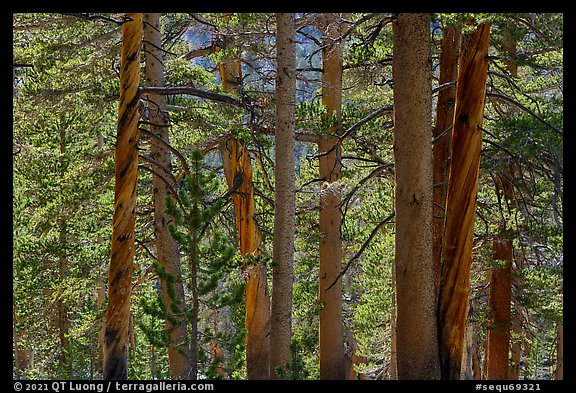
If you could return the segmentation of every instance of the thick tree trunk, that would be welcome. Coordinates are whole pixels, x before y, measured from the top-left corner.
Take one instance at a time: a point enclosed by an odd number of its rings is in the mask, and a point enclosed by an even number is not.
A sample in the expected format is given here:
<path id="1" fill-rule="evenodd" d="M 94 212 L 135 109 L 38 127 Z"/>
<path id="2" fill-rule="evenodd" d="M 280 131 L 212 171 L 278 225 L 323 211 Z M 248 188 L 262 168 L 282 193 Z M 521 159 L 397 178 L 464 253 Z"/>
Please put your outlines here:
<path id="1" fill-rule="evenodd" d="M 397 315 L 396 326 L 397 371 L 399 379 L 438 379 L 440 375 L 438 361 L 438 340 L 436 326 L 435 299 L 432 245 L 432 163 L 431 86 L 430 18 L 428 14 L 407 13 L 399 15 L 393 26 L 393 49 L 394 109 L 395 211 L 396 228 L 395 247 Z"/>
<path id="2" fill-rule="evenodd" d="M 293 269 L 295 227 L 294 229 L 295 207 L 295 170 L 294 166 L 295 90 L 295 24 L 294 13 L 276 13 L 277 33 L 276 37 L 277 59 L 276 96 L 276 137 L 275 160 L 275 209 L 273 255 L 273 276 L 270 351 L 270 375 L 272 379 L 284 379 L 288 377 L 284 372 L 288 373 L 291 356 L 290 348 L 291 338 Z"/>
<path id="3" fill-rule="evenodd" d="M 270 323 L 270 298 L 267 283 L 267 278 L 265 266 L 257 264 L 243 266 L 243 275 L 246 281 L 245 298 L 246 313 L 245 318 L 245 326 L 247 330 L 246 343 L 246 359 L 248 379 L 269 379 Z M 219 149 L 221 153 L 224 171 L 229 188 L 238 187 L 232 195 L 234 205 L 238 236 L 240 255 L 257 255 L 260 239 L 254 217 L 255 209 L 254 192 L 252 182 L 252 169 L 248 152 L 235 138 L 231 138 L 221 144 Z"/>
<path id="4" fill-rule="evenodd" d="M 340 161 L 335 157 L 340 156 L 340 143 L 337 137 L 323 137 L 318 144 L 319 152 L 325 152 L 338 145 L 337 149 L 319 158 L 320 178 L 325 180 L 325 186 L 321 192 L 319 219 L 319 226 L 321 237 L 319 246 L 320 254 L 319 279 L 319 301 L 322 307 L 319 312 L 320 324 L 320 379 L 344 379 L 343 362 L 344 358 L 342 328 L 342 284 L 338 276 L 341 270 L 342 248 L 340 235 L 341 219 L 339 204 L 341 199 L 339 187 L 336 183 L 340 177 Z"/>
<path id="5" fill-rule="evenodd" d="M 440 279 L 442 245 L 444 226 L 444 217 L 446 201 L 446 195 L 448 180 L 449 158 L 451 145 L 455 98 L 456 94 L 456 85 L 458 58 L 458 52 L 460 41 L 460 30 L 455 27 L 444 27 L 442 31 L 439 85 L 454 82 L 454 84 L 440 90 L 437 101 L 435 126 L 433 130 L 433 137 L 438 138 L 433 144 L 433 244 L 434 266 L 434 281 L 437 292 Z"/>
<path id="6" fill-rule="evenodd" d="M 458 75 L 450 168 L 445 216 L 445 225 L 443 253 L 443 265 L 441 271 L 438 312 L 440 352 L 443 379 L 459 379 L 463 349 L 469 290 L 470 270 L 478 175 L 482 137 L 481 127 L 484 105 L 485 87 L 488 63 L 489 24 L 480 24 L 474 34 L 465 37 L 462 42 Z"/>
<path id="7" fill-rule="evenodd" d="M 512 240 L 504 236 L 506 222 L 501 221 L 498 235 L 493 238 L 493 260 L 497 264 L 491 268 L 489 303 L 492 321 L 488 325 L 487 349 L 486 360 L 486 378 L 492 380 L 505 380 L 510 379 L 509 357 L 510 346 L 511 312 L 512 283 L 511 276 L 513 256 Z M 496 191 L 504 196 L 508 204 L 515 204 L 513 185 L 505 175 L 495 175 L 499 186 Z"/>
<path id="8" fill-rule="evenodd" d="M 106 322 L 104 356 L 104 379 L 128 379 L 128 362 L 127 351 L 131 297 L 134 245 L 134 234 L 138 161 L 138 105 L 139 101 L 138 88 L 140 76 L 140 51 L 142 36 L 142 14 L 128 14 L 129 20 L 122 24 L 122 55 L 120 75 L 120 97 L 115 158 L 115 179 L 114 210 L 112 226 L 112 241 L 108 283 L 108 304 L 106 314 Z"/>
<path id="9" fill-rule="evenodd" d="M 319 248 L 319 301 L 322 307 L 319 313 L 320 334 L 319 339 L 320 379 L 345 379 L 344 368 L 344 353 L 342 311 L 342 284 L 338 276 L 342 267 L 341 214 L 339 206 L 341 198 L 338 182 L 340 178 L 341 144 L 337 136 L 322 136 L 318 144 L 319 153 L 330 151 L 327 155 L 321 156 L 319 160 L 320 178 L 324 180 L 324 186 L 321 193 L 319 216 L 319 226 L 321 237 Z M 323 68 L 322 81 L 322 103 L 326 107 L 328 115 L 335 117 L 337 127 L 341 121 L 342 79 L 342 55 L 341 24 L 335 14 L 328 13 L 322 15 L 323 42 L 322 59 Z"/>
<path id="10" fill-rule="evenodd" d="M 168 359 L 171 379 L 188 379 L 190 371 L 190 350 L 186 342 L 188 334 L 186 321 L 183 316 L 186 306 L 180 265 L 181 263 L 179 246 L 168 230 L 168 224 L 172 219 L 166 212 L 166 198 L 169 194 L 167 185 L 159 175 L 153 174 L 152 181 L 154 213 L 155 245 L 158 260 L 164 271 L 160 276 L 163 301 L 166 306 L 166 312 L 165 327 L 170 336 L 170 343 L 168 349 Z M 146 13 L 144 17 L 144 55 L 146 64 L 145 75 L 147 86 L 156 87 L 165 87 L 164 66 L 163 62 L 164 54 L 161 48 L 160 13 Z M 166 97 L 161 95 L 148 94 L 147 119 L 151 132 L 164 142 L 169 143 L 169 123 L 166 111 Z M 152 139 L 151 152 L 151 158 L 171 173 L 171 155 L 169 150 L 161 143 Z"/>

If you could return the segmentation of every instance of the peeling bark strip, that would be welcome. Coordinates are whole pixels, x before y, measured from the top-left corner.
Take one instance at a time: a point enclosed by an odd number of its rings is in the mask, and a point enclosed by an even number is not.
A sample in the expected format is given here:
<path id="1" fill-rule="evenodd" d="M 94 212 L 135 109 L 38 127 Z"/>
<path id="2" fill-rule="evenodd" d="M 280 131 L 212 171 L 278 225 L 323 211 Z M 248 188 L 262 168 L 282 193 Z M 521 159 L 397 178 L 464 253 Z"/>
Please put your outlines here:
<path id="1" fill-rule="evenodd" d="M 451 130 L 440 136 L 453 125 L 456 88 L 456 83 L 439 91 L 436 109 L 436 120 L 432 137 L 439 138 L 433 145 L 433 184 L 438 186 L 433 187 L 433 244 L 435 288 L 437 292 L 440 278 L 442 243 L 447 184 L 448 183 L 449 157 L 452 135 Z M 457 77 L 458 51 L 460 40 L 460 30 L 454 27 L 444 27 L 442 31 L 442 38 L 441 45 L 439 85 L 455 81 Z"/>
<path id="2" fill-rule="evenodd" d="M 245 325 L 247 330 L 246 341 L 246 354 L 247 376 L 249 380 L 258 380 L 269 379 L 270 330 L 270 298 L 268 290 L 266 270 L 265 266 L 259 264 L 245 267 L 246 281 L 245 298 L 246 319 Z"/>
<path id="3" fill-rule="evenodd" d="M 252 184 L 252 169 L 250 160 L 248 150 L 234 138 L 230 138 L 218 146 L 222 157 L 224 173 L 226 177 L 227 183 L 229 188 L 235 188 L 235 192 L 231 195 L 234 203 L 236 223 L 237 224 L 239 240 L 239 247 L 241 255 L 251 254 L 255 255 L 260 244 L 260 240 L 256 224 L 254 219 L 255 209 L 254 192 Z"/>
<path id="4" fill-rule="evenodd" d="M 104 346 L 104 379 L 128 379 L 128 366 L 127 349 L 129 325 L 132 271 L 135 216 L 138 153 L 136 148 L 138 139 L 138 113 L 136 104 L 138 100 L 138 87 L 140 76 L 140 51 L 143 25 L 142 21 L 143 13 L 129 14 L 130 20 L 122 24 L 122 63 L 120 75 L 120 96 L 115 157 L 115 170 L 116 176 L 114 200 L 115 206 L 112 225 L 112 240 L 108 295 L 109 301 L 106 312 L 106 322 Z"/>
<path id="5" fill-rule="evenodd" d="M 488 24 L 481 24 L 474 33 L 463 38 L 457 83 L 456 102 L 452 140 L 452 150 L 447 195 L 443 253 L 443 262 L 439 294 L 439 333 L 442 379 L 459 379 L 463 349 L 469 290 L 471 256 L 472 252 L 477 184 L 482 138 L 480 127 L 483 116 L 486 78 L 488 67 L 487 60 L 490 28 Z"/>
<path id="6" fill-rule="evenodd" d="M 251 380 L 269 379 L 270 321 L 270 299 L 268 291 L 265 266 L 257 265 L 243 267 L 246 282 L 245 297 L 246 318 L 245 325 L 247 331 L 246 340 L 246 355 L 247 377 Z M 254 217 L 255 206 L 251 163 L 247 149 L 234 138 L 230 138 L 219 146 L 228 187 L 237 190 L 232 194 L 239 241 L 239 250 L 242 255 L 257 255 L 260 242 L 260 238 Z"/>
<path id="7" fill-rule="evenodd" d="M 268 291 L 266 269 L 262 264 L 243 266 L 243 276 L 246 282 L 245 293 L 245 325 L 247 333 L 245 338 L 247 376 L 249 380 L 269 380 L 270 326 L 270 297 Z M 252 179 L 252 168 L 248 150 L 234 138 L 229 138 L 219 146 L 228 187 L 234 191 L 232 195 L 234 206 L 239 245 L 240 255 L 258 255 L 260 243 L 260 235 L 254 218 L 255 210 L 254 190 Z M 219 67 L 223 89 L 227 92 L 233 92 L 239 95 L 242 79 L 241 58 L 223 60 Z"/>

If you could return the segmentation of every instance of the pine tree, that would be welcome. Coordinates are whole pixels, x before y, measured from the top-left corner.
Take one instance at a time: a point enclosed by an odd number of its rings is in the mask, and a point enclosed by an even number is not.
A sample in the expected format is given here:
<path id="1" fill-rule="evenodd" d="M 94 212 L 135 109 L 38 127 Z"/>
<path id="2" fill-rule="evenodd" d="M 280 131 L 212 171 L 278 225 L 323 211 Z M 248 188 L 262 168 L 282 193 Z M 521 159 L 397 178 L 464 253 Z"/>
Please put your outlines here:
<path id="1" fill-rule="evenodd" d="M 228 243 L 226 238 L 218 231 L 211 227 L 216 216 L 220 213 L 226 202 L 223 198 L 213 197 L 220 184 L 214 172 L 203 169 L 203 153 L 199 150 L 194 150 L 191 154 L 190 173 L 182 179 L 177 194 L 176 202 L 169 197 L 166 198 L 166 212 L 173 217 L 173 221 L 167 225 L 170 233 L 179 244 L 182 251 L 188 259 L 186 286 L 191 297 L 191 308 L 188 314 L 188 318 L 190 325 L 190 347 L 191 379 L 198 379 L 200 362 L 205 356 L 201 351 L 199 322 L 201 297 L 206 295 L 216 288 L 226 272 L 231 269 L 234 250 Z"/>

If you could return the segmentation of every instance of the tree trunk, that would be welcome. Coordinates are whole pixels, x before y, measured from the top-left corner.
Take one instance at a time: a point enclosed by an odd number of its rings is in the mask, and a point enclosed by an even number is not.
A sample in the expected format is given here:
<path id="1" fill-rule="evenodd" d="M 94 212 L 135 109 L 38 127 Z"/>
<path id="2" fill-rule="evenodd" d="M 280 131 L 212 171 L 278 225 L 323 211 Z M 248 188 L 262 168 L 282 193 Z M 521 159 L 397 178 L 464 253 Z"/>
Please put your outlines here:
<path id="1" fill-rule="evenodd" d="M 393 50 L 394 110 L 395 212 L 396 228 L 395 247 L 397 315 L 396 326 L 397 371 L 399 379 L 438 379 L 440 375 L 438 363 L 438 341 L 436 325 L 434 279 L 432 247 L 432 163 L 431 86 L 430 20 L 429 14 L 401 13 L 393 24 Z"/>
<path id="2" fill-rule="evenodd" d="M 230 59 L 223 59 L 219 66 L 219 71 L 221 79 L 221 83 L 224 90 L 228 92 L 233 92 L 239 94 L 240 89 L 242 81 L 242 69 L 241 67 L 242 63 L 240 58 L 234 58 Z"/>
<path id="3" fill-rule="evenodd" d="M 269 379 L 270 327 L 270 298 L 268 290 L 267 277 L 265 265 L 257 264 L 243 266 L 243 276 L 246 282 L 245 297 L 246 357 L 247 377 L 251 380 L 264 380 Z M 255 205 L 251 162 L 247 149 L 232 137 L 219 146 L 228 188 L 239 187 L 232 195 L 238 234 L 239 250 L 241 255 L 259 255 L 260 238 L 254 217 L 255 211 Z M 220 65 L 220 73 L 224 90 L 239 93 L 242 77 L 240 59 L 223 61 Z"/>
<path id="4" fill-rule="evenodd" d="M 25 370 L 30 364 L 33 357 L 33 352 L 25 348 L 21 348 L 20 341 L 26 341 L 26 332 L 16 327 L 19 322 L 17 315 L 17 311 L 14 299 L 13 297 L 13 341 L 14 371 L 15 379 L 21 379 L 22 377 L 21 372 Z"/>
<path id="5" fill-rule="evenodd" d="M 325 181 L 321 194 L 319 216 L 319 226 L 321 237 L 319 248 L 319 300 L 321 307 L 319 314 L 320 333 L 319 338 L 320 379 L 345 379 L 344 368 L 344 352 L 342 314 L 342 285 L 339 276 L 342 267 L 341 214 L 339 205 L 341 199 L 339 186 L 336 182 L 340 179 L 341 161 L 341 145 L 338 137 L 330 135 L 321 137 L 318 146 L 319 153 L 330 151 L 327 155 L 321 156 L 319 160 L 319 177 Z M 336 130 L 341 121 L 342 81 L 342 53 L 341 26 L 335 14 L 323 14 L 322 23 L 324 32 L 322 58 L 323 69 L 322 80 L 322 102 L 329 116 L 334 116 L 336 121 Z"/>
<path id="6" fill-rule="evenodd" d="M 198 227 L 195 225 L 189 234 L 190 238 L 191 250 L 188 258 L 190 277 L 188 284 L 192 300 L 190 319 L 190 334 L 191 338 L 190 353 L 190 365 L 191 367 L 189 379 L 194 380 L 198 380 L 198 360 L 199 338 L 198 321 L 200 309 L 198 287 L 199 257 L 199 238 Z M 200 208 L 199 203 L 200 197 L 199 193 L 200 187 L 200 160 L 195 160 L 193 171 L 194 181 L 193 194 L 192 198 L 193 202 L 192 211 L 190 217 L 198 217 Z"/>
<path id="7" fill-rule="evenodd" d="M 98 320 L 97 338 L 98 346 L 98 360 L 96 366 L 96 370 L 99 372 L 103 372 L 104 358 L 104 349 L 105 327 L 105 322 L 103 305 L 104 305 L 106 298 L 106 286 L 104 280 L 101 278 L 99 278 L 97 284 L 98 285 L 97 292 L 97 308 L 99 317 Z"/>
<path id="8" fill-rule="evenodd" d="M 509 372 L 509 362 L 511 319 L 511 293 L 512 285 L 511 274 L 513 255 L 512 240 L 505 237 L 505 222 L 501 219 L 499 233 L 493 240 L 493 260 L 497 265 L 491 268 L 489 303 L 492 320 L 488 323 L 488 331 L 486 361 L 486 378 L 492 380 L 505 380 L 510 379 Z M 513 185 L 506 176 L 497 174 L 496 177 L 498 186 L 496 193 L 502 192 L 509 205 L 515 203 Z"/>
<path id="9" fill-rule="evenodd" d="M 454 82 L 455 83 L 439 91 L 436 109 L 436 119 L 432 137 L 438 138 L 433 144 L 433 244 L 434 266 L 434 281 L 437 292 L 440 279 L 442 245 L 444 226 L 444 217 L 446 202 L 446 195 L 448 180 L 449 158 L 451 145 L 455 98 L 456 94 L 456 85 L 458 58 L 458 52 L 460 40 L 460 29 L 453 27 L 444 27 L 442 31 L 439 85 Z"/>
<path id="10" fill-rule="evenodd" d="M 509 379 L 509 364 L 508 359 L 509 355 L 510 333 L 511 317 L 510 319 L 511 285 L 511 272 L 513 253 L 511 240 L 497 235 L 493 242 L 493 260 L 503 262 L 503 266 L 493 267 L 491 272 L 490 285 L 489 303 L 492 315 L 492 319 L 488 327 L 487 349 L 486 360 L 486 378 L 490 380 L 505 380 Z"/>
<path id="11" fill-rule="evenodd" d="M 516 337 L 516 340 L 512 340 L 510 344 L 510 358 L 511 358 L 509 374 L 509 379 L 514 380 L 518 380 L 520 376 L 520 365 L 522 350 L 520 339 Z M 519 336 L 522 334 L 522 324 L 520 319 L 520 315 L 517 315 L 512 318 L 512 332 Z M 518 310 L 519 306 L 515 303 L 517 314 L 521 314 Z"/>
<path id="12" fill-rule="evenodd" d="M 135 214 L 138 161 L 138 105 L 139 101 L 138 88 L 140 76 L 140 51 L 142 36 L 142 14 L 128 14 L 129 20 L 122 24 L 122 55 L 120 75 L 120 96 L 115 159 L 115 175 L 114 212 L 112 226 L 112 235 L 111 258 L 109 270 L 108 297 L 109 301 L 107 306 L 104 357 L 104 379 L 128 379 L 128 363 L 127 350 L 132 282 L 131 279 L 133 267 Z"/>
<path id="13" fill-rule="evenodd" d="M 245 295 L 245 326 L 247 331 L 246 340 L 246 355 L 247 377 L 251 380 L 258 380 L 269 379 L 270 327 L 270 299 L 268 291 L 266 270 L 263 264 L 243 265 L 243 276 L 246 282 Z M 231 138 L 220 145 L 219 149 L 221 153 L 225 174 L 229 188 L 238 187 L 232 195 L 237 227 L 240 255 L 259 255 L 260 238 L 254 217 L 255 209 L 254 192 L 252 182 L 252 169 L 248 151 L 235 138 Z"/>
<path id="14" fill-rule="evenodd" d="M 503 32 L 503 39 L 502 46 L 504 51 L 506 52 L 507 56 L 504 60 L 504 63 L 512 78 L 517 78 L 518 69 L 517 58 L 517 40 L 511 32 L 510 29 L 505 29 Z"/>
<path id="15" fill-rule="evenodd" d="M 72 377 L 72 366 L 69 339 L 69 322 L 66 301 L 60 297 L 57 301 L 58 322 L 60 345 L 60 365 L 65 376 Z M 59 281 L 64 282 L 68 276 L 67 255 L 67 239 L 66 224 L 65 220 L 58 219 L 59 235 L 58 266 Z M 66 169 L 66 127 L 60 128 L 60 136 L 61 177 L 64 178 Z"/>
<path id="16" fill-rule="evenodd" d="M 252 180 L 252 171 L 251 162 L 248 151 L 239 141 L 232 137 L 220 144 L 219 148 L 222 159 L 224 172 L 227 182 L 229 188 L 235 190 L 231 197 L 234 204 L 235 216 L 238 234 L 239 250 L 242 255 L 256 255 L 259 253 L 258 248 L 260 244 L 260 238 L 254 217 L 255 213 L 255 209 L 254 192 Z"/>
<path id="17" fill-rule="evenodd" d="M 275 208 L 273 254 L 273 276 L 270 351 L 270 375 L 272 379 L 287 379 L 291 357 L 290 347 L 291 337 L 293 268 L 295 228 L 294 229 L 295 207 L 295 160 L 294 156 L 295 100 L 295 24 L 294 13 L 276 13 L 277 32 L 276 37 L 277 59 L 276 94 L 276 136 L 275 159 Z"/>
<path id="18" fill-rule="evenodd" d="M 442 373 L 442 379 L 459 379 L 463 349 L 468 300 L 477 186 L 482 134 L 480 127 L 482 122 L 488 61 L 489 25 L 481 23 L 475 33 L 465 37 L 462 41 L 457 84 L 456 101 L 452 141 L 452 149 L 445 215 L 443 257 L 439 295 L 439 338 Z"/>
<path id="19" fill-rule="evenodd" d="M 481 380 L 480 354 L 480 349 L 481 347 L 479 341 L 480 334 L 478 323 L 474 321 L 469 320 L 466 326 L 466 340 L 465 355 L 462 360 L 462 367 L 461 378 L 467 380 Z"/>
<path id="20" fill-rule="evenodd" d="M 341 270 L 342 250 L 340 234 L 341 216 L 339 205 L 341 199 L 339 187 L 336 183 L 340 177 L 340 161 L 335 158 L 341 154 L 333 149 L 329 154 L 319 158 L 320 178 L 325 180 L 321 193 L 319 217 L 319 227 L 321 235 L 319 246 L 320 253 L 319 280 L 319 300 L 321 307 L 319 314 L 320 324 L 320 338 L 319 342 L 320 354 L 320 379 L 344 379 L 343 362 L 344 358 L 342 328 L 342 284 L 338 276 Z M 339 152 L 341 145 L 337 137 L 323 137 L 318 144 L 319 152 L 325 152 L 337 145 Z"/>
<path id="21" fill-rule="evenodd" d="M 218 309 L 214 307 L 212 311 L 213 315 L 213 335 L 214 335 L 211 339 L 211 345 L 212 355 L 211 360 L 212 364 L 216 364 L 216 373 L 220 378 L 225 379 L 226 375 L 226 371 L 222 365 L 223 354 L 220 348 L 218 336 Z"/>
<path id="22" fill-rule="evenodd" d="M 489 302 L 492 319 L 489 324 L 488 329 L 486 364 L 486 378 L 492 380 L 510 380 L 509 354 L 510 349 L 511 311 L 511 274 L 513 255 L 512 240 L 504 236 L 506 223 L 502 217 L 500 224 L 499 233 L 493 240 L 493 261 L 504 266 L 493 266 L 491 272 Z M 513 174 L 513 166 L 509 165 L 510 171 L 495 174 L 497 193 L 505 198 L 508 209 L 516 204 L 513 185 L 511 181 Z M 505 62 L 506 67 L 513 78 L 517 78 L 516 45 L 516 41 L 508 28 L 503 31 L 503 48 L 509 57 Z"/>
<path id="23" fill-rule="evenodd" d="M 246 282 L 246 318 L 245 325 L 247 330 L 246 343 L 246 351 L 247 373 L 248 379 L 255 380 L 270 379 L 270 297 L 268 291 L 267 277 L 265 265 L 256 264 L 245 268 Z"/>
<path id="24" fill-rule="evenodd" d="M 358 342 L 351 331 L 347 335 L 347 340 L 349 351 L 348 353 L 345 353 L 345 362 L 344 360 L 345 368 L 345 379 L 350 380 L 366 380 L 366 374 L 356 371 L 356 366 L 366 363 L 367 359 L 363 356 L 358 355 L 358 348 L 359 350 Z"/>
<path id="25" fill-rule="evenodd" d="M 20 338 L 18 333 L 18 329 L 16 327 L 16 309 L 14 305 L 14 300 L 13 303 L 13 347 L 14 369 L 14 376 L 17 380 L 21 379 L 20 370 L 21 372 L 22 362 L 20 358 L 20 353 L 19 344 Z"/>
<path id="26" fill-rule="evenodd" d="M 563 323 L 558 323 L 557 328 L 557 356 L 556 365 L 555 380 L 563 380 L 563 348 L 564 344 L 563 339 Z"/>
<path id="27" fill-rule="evenodd" d="M 171 379 L 188 379 L 190 371 L 190 350 L 186 341 L 188 334 L 186 321 L 183 316 L 186 306 L 181 271 L 180 249 L 178 244 L 168 231 L 168 224 L 172 219 L 166 212 L 166 198 L 169 194 L 167 185 L 159 175 L 153 173 L 152 180 L 154 211 L 155 244 L 158 261 L 162 267 L 163 271 L 160 275 L 163 301 L 166 307 L 165 327 L 170 336 L 170 343 L 168 349 L 168 360 Z M 146 13 L 144 17 L 144 34 L 145 48 L 144 55 L 146 64 L 145 75 L 147 85 L 153 87 L 165 87 L 164 66 L 164 53 L 161 48 L 160 13 Z M 169 123 L 166 111 L 166 96 L 160 95 L 148 94 L 149 101 L 146 119 L 151 132 L 164 142 L 169 143 Z M 171 155 L 169 149 L 157 141 L 152 140 L 151 151 L 151 158 L 171 173 Z"/>

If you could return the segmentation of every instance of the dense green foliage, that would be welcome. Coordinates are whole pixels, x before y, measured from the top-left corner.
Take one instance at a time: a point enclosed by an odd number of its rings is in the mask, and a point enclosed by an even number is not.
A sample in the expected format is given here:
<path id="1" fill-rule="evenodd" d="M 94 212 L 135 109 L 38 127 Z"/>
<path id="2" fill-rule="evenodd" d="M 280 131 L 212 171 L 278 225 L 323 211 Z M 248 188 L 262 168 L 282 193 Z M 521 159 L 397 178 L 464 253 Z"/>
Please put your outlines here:
<path id="1" fill-rule="evenodd" d="M 96 379 L 102 378 L 98 334 L 105 306 L 98 307 L 98 291 L 107 280 L 113 206 L 114 165 L 121 14 L 17 14 L 13 15 L 14 94 L 13 99 L 13 262 L 14 352 L 13 376 L 21 378 L 63 378 Z M 244 105 L 236 106 L 187 95 L 168 95 L 171 146 L 181 154 L 172 156 L 177 189 L 167 202 L 174 219 L 169 228 L 181 247 L 183 278 L 188 304 L 195 295 L 199 302 L 199 376 L 220 379 L 222 365 L 227 379 L 246 378 L 243 258 L 257 258 L 271 270 L 274 184 L 274 15 L 261 13 L 207 14 L 161 14 L 167 85 L 188 86 L 237 97 Z M 563 248 L 563 22 L 562 14 L 433 14 L 431 26 L 433 76 L 438 76 L 441 27 L 449 24 L 471 29 L 476 21 L 487 20 L 493 23 L 478 200 L 470 304 L 471 318 L 481 324 L 481 339 L 486 335 L 491 243 L 502 221 L 514 245 L 513 315 L 521 320 L 521 329 L 513 333 L 512 340 L 523 345 L 521 377 L 532 379 L 554 378 L 556 325 L 562 322 Z M 347 354 L 361 356 L 365 362 L 355 367 L 369 379 L 391 379 L 391 332 L 395 301 L 393 283 L 394 235 L 393 111 L 384 110 L 369 118 L 376 111 L 392 105 L 392 14 L 348 14 L 341 22 L 348 28 L 344 56 L 342 130 L 351 129 L 342 143 L 342 210 L 344 328 Z M 296 144 L 296 239 L 291 378 L 318 379 L 318 214 L 322 178 L 318 179 L 317 145 L 305 139 L 322 133 L 335 124 L 321 104 L 321 31 L 315 26 L 315 14 L 297 14 L 297 86 L 296 129 L 301 138 Z M 168 378 L 166 314 L 159 287 L 164 272 L 155 258 L 150 171 L 139 170 L 129 375 L 133 379 Z M 262 241 L 259 257 L 240 257 L 232 202 L 225 196 L 227 189 L 216 144 L 230 134 L 247 144 L 252 156 L 257 221 Z M 240 56 L 243 61 L 241 90 L 235 95 L 222 89 L 218 66 L 220 62 Z M 516 38 L 518 77 L 512 77 L 503 62 L 510 57 L 501 43 L 505 33 Z M 502 198 L 496 179 L 506 173 L 514 187 L 515 201 Z M 184 54 L 219 42 L 224 47 L 207 55 L 186 60 Z M 148 156 L 150 141 L 142 135 L 139 154 Z M 197 282 L 193 285 L 191 255 L 196 255 Z M 222 351 L 222 358 L 214 358 L 214 344 Z"/>

